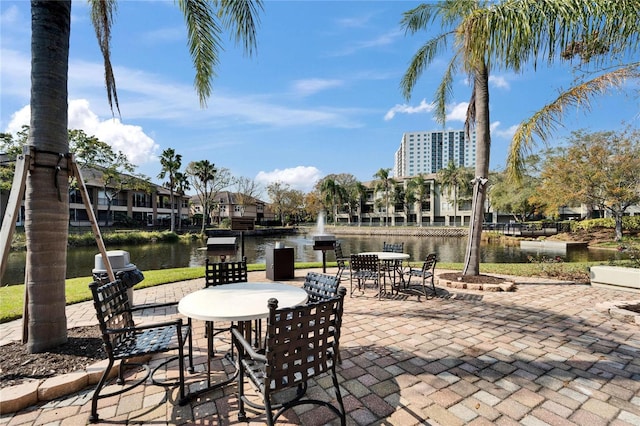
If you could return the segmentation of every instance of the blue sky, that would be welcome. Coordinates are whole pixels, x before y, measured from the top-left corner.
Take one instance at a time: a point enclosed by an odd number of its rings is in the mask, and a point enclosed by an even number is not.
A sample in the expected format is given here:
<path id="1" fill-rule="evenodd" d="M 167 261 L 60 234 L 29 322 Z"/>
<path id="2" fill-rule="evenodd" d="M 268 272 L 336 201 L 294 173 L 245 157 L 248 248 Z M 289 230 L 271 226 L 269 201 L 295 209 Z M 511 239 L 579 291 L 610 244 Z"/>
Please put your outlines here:
<path id="1" fill-rule="evenodd" d="M 104 87 L 102 60 L 85 1 L 73 1 L 69 79 L 70 128 L 81 128 L 126 153 L 142 172 L 158 183 L 159 156 L 165 148 L 173 148 L 183 156 L 183 163 L 205 159 L 230 170 L 233 175 L 257 180 L 263 187 L 276 180 L 307 192 L 317 180 L 331 173 L 350 173 L 362 181 L 368 181 L 379 168 L 393 168 L 393 159 L 403 133 L 442 129 L 434 120 L 431 103 L 448 57 L 443 55 L 424 73 L 410 101 L 403 100 L 398 84 L 413 54 L 428 39 L 440 32 L 435 27 L 433 32 L 411 36 L 405 35 L 399 24 L 403 12 L 420 3 L 407 1 L 266 1 L 260 17 L 257 54 L 250 58 L 225 35 L 225 45 L 207 109 L 201 109 L 193 87 L 194 74 L 186 43 L 186 31 L 182 14 L 173 1 L 119 1 L 113 29 L 112 54 L 122 118 L 112 119 Z M 491 170 L 502 170 L 514 126 L 557 96 L 558 90 L 569 87 L 573 78 L 569 65 L 548 68 L 544 66 L 518 74 L 495 71 L 491 78 L 490 106 L 492 127 Z M 0 7 L 0 131 L 13 131 L 28 123 L 30 52 L 30 2 L 2 0 Z M 590 110 L 567 110 L 565 126 L 551 143 L 559 144 L 571 129 L 603 130 L 620 129 L 627 123 L 637 126 L 640 119 L 637 92 L 628 90 L 597 98 Z M 446 128 L 461 130 L 470 89 L 462 73 L 454 81 L 454 102 L 450 107 Z"/>

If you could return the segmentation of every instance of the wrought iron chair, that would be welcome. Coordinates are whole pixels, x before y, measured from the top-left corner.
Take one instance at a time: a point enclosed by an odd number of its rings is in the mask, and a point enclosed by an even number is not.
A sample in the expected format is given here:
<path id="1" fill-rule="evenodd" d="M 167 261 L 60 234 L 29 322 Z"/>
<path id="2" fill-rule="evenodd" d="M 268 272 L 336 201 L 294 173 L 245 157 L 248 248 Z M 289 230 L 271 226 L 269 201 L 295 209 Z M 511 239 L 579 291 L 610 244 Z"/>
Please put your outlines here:
<path id="1" fill-rule="evenodd" d="M 245 340 L 241 331 L 235 327 L 231 328 L 234 342 L 239 354 L 238 394 L 239 402 L 238 421 L 246 421 L 245 404 L 257 409 L 265 410 L 268 425 L 272 425 L 288 409 L 299 405 L 308 404 L 326 406 L 339 417 L 341 425 L 346 425 L 346 415 L 335 367 L 335 357 L 340 336 L 344 299 L 347 290 L 341 286 L 336 297 L 291 308 L 277 309 L 277 299 L 270 299 L 268 303 L 269 313 L 267 324 L 267 336 L 264 354 L 256 352 L 252 345 Z M 338 407 L 328 402 L 305 396 L 308 381 L 326 373 L 330 373 L 335 391 Z M 244 391 L 245 376 L 250 380 L 262 396 L 264 405 L 257 404 L 246 398 Z M 288 401 L 276 404 L 272 399 L 273 395 L 283 390 L 297 387 L 296 395 Z M 277 410 L 274 416 L 273 410 Z"/>
<path id="2" fill-rule="evenodd" d="M 346 257 L 343 253 L 342 246 L 340 241 L 336 241 L 334 244 L 334 251 L 338 269 L 336 276 L 340 282 L 344 273 L 347 269 L 347 263 L 350 257 Z"/>
<path id="3" fill-rule="evenodd" d="M 426 283 L 429 279 L 430 281 L 434 297 L 437 294 L 434 281 L 435 276 L 434 275 L 437 258 L 436 253 L 429 253 L 427 256 L 421 268 L 409 268 L 405 273 L 408 277 L 405 288 L 412 292 L 428 297 Z M 419 289 L 411 288 L 411 277 L 417 277 L 422 278 Z"/>
<path id="4" fill-rule="evenodd" d="M 99 418 L 97 412 L 98 400 L 123 393 L 143 383 L 150 377 L 154 384 L 165 386 L 179 386 L 180 400 L 185 398 L 184 373 L 184 346 L 188 342 L 189 371 L 193 371 L 191 327 L 183 324 L 181 318 L 159 323 L 136 325 L 132 313 L 137 310 L 148 309 L 149 305 L 131 307 L 127 291 L 128 287 L 120 279 L 111 282 L 94 282 L 89 285 L 92 293 L 94 305 L 108 359 L 108 364 L 92 395 L 90 422 L 97 422 Z M 128 365 L 143 366 L 147 374 L 140 379 L 116 391 L 100 394 L 110 376 L 116 360 L 119 360 L 117 384 L 125 385 L 124 373 Z M 177 358 L 179 365 L 179 382 L 163 382 L 155 380 L 153 376 L 157 370 Z M 172 351 L 177 350 L 179 355 L 169 358 L 151 371 L 148 365 L 142 364 L 137 360 L 126 362 L 141 356 Z"/>
<path id="5" fill-rule="evenodd" d="M 384 290 L 380 288 L 382 272 L 380 270 L 380 265 L 378 256 L 374 254 L 360 255 L 356 254 L 352 254 L 350 258 L 350 296 L 352 296 L 355 290 L 354 287 L 354 280 L 357 285 L 357 289 L 364 292 L 367 281 L 373 282 L 373 285 L 379 289 L 379 298 Z"/>
<path id="6" fill-rule="evenodd" d="M 248 282 L 248 274 L 246 257 L 240 261 L 224 262 L 212 262 L 207 258 L 205 261 L 205 287 L 215 286 L 233 283 Z M 209 321 L 205 324 L 206 336 L 212 333 L 210 349 L 210 356 L 214 356 L 213 341 L 213 337 L 223 332 L 229 331 L 229 328 L 223 328 L 215 329 L 213 321 Z M 189 323 L 191 326 L 191 318 L 189 318 Z M 258 326 L 257 319 L 256 321 L 256 328 Z"/>
<path id="7" fill-rule="evenodd" d="M 393 260 L 395 261 L 384 262 L 381 266 L 381 270 L 387 273 L 392 283 L 396 284 L 393 279 L 392 274 L 398 274 L 402 281 L 404 273 L 403 260 Z M 391 243 L 383 242 L 383 252 L 402 253 L 404 252 L 404 243 Z"/>
<path id="8" fill-rule="evenodd" d="M 335 297 L 337 294 L 339 283 L 339 279 L 335 276 L 323 274 L 315 272 L 308 272 L 303 283 L 303 289 L 308 293 L 308 301 L 311 303 L 326 300 Z"/>

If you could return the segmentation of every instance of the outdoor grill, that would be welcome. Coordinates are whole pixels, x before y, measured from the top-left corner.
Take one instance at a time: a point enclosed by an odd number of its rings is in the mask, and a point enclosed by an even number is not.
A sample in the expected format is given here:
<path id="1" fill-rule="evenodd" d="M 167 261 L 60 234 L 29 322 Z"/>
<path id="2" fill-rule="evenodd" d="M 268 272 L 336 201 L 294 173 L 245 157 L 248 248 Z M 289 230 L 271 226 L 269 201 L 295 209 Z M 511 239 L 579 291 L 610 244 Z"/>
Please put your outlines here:
<path id="1" fill-rule="evenodd" d="M 314 244 L 313 247 L 314 250 L 322 250 L 322 255 L 323 273 L 326 273 L 326 251 L 334 250 L 334 245 L 336 241 L 336 235 L 326 234 L 313 235 Z"/>

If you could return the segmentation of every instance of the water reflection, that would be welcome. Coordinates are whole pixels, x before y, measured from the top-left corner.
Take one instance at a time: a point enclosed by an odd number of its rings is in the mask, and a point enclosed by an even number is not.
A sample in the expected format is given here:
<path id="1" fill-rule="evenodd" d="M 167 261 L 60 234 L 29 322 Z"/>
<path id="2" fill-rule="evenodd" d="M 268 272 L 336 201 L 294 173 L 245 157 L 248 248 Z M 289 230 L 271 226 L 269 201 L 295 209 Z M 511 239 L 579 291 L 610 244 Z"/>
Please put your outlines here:
<path id="1" fill-rule="evenodd" d="M 440 262 L 463 262 L 467 243 L 467 238 L 356 236 L 339 236 L 345 255 L 367 251 L 380 251 L 384 241 L 392 243 L 404 242 L 405 252 L 410 254 L 413 261 L 421 259 L 431 252 L 436 252 Z M 207 254 L 202 241 L 191 243 L 159 243 L 131 246 L 107 247 L 108 250 L 121 249 L 129 252 L 131 261 L 143 271 L 181 267 L 192 267 L 204 265 Z M 244 252 L 249 263 L 264 263 L 266 250 L 273 247 L 276 241 L 283 241 L 287 247 L 294 247 L 296 262 L 321 262 L 322 252 L 313 250 L 312 234 L 275 237 L 245 237 Z M 483 243 L 481 249 L 481 262 L 494 263 L 526 263 L 528 255 L 544 255 L 544 252 L 536 253 L 522 251 L 516 246 L 505 246 L 494 243 Z M 89 276 L 94 266 L 94 256 L 98 251 L 96 247 L 69 248 L 68 255 L 67 277 Z M 622 258 L 624 255 L 616 251 L 578 248 L 568 250 L 566 256 L 560 256 L 567 262 L 606 260 Z M 10 252 L 7 271 L 2 279 L 2 285 L 22 283 L 24 278 L 25 252 Z M 334 261 L 333 252 L 329 251 L 326 256 L 328 261 Z M 228 260 L 241 258 L 239 249 L 237 256 Z M 548 256 L 555 257 L 555 253 Z"/>

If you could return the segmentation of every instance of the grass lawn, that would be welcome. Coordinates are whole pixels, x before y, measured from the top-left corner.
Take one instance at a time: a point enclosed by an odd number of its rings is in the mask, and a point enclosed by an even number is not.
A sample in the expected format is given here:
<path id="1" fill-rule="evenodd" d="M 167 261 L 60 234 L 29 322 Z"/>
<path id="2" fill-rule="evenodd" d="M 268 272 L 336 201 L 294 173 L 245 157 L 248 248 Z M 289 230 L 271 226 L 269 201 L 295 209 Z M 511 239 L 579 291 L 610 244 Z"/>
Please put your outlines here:
<path id="1" fill-rule="evenodd" d="M 481 274 L 499 274 L 519 276 L 548 276 L 552 277 L 585 276 L 588 272 L 588 267 L 598 263 L 594 262 L 588 263 L 555 263 L 551 264 L 539 263 L 515 264 L 494 264 L 486 263 L 481 265 Z M 134 287 L 138 289 L 180 281 L 200 278 L 204 277 L 204 267 L 186 267 L 182 268 L 144 271 L 145 280 Z M 24 285 L 15 285 L 0 288 L 0 324 L 22 317 L 24 302 Z M 66 304 L 72 304 L 92 299 L 88 284 L 92 281 L 92 277 L 81 277 L 66 280 Z M 435 266 L 439 269 L 456 270 L 462 270 L 463 266 L 461 263 L 439 263 Z M 318 262 L 313 263 L 295 263 L 296 269 L 318 268 L 323 265 Z M 248 271 L 257 271 L 266 269 L 264 264 L 249 264 Z M 327 266 L 336 267 L 336 262 L 327 262 Z M 412 262 L 412 266 L 417 266 L 421 263 Z"/>

